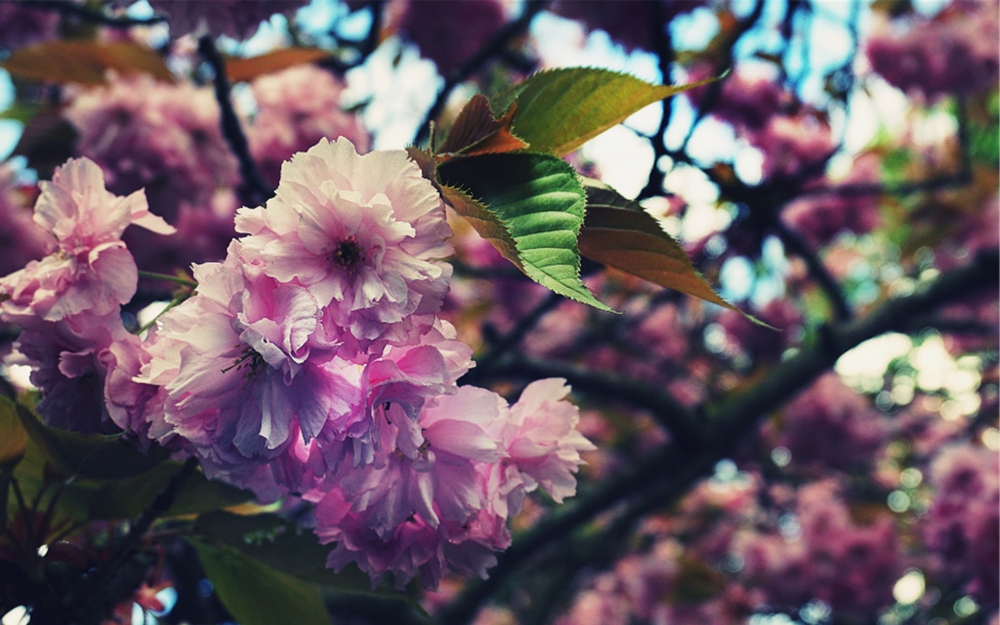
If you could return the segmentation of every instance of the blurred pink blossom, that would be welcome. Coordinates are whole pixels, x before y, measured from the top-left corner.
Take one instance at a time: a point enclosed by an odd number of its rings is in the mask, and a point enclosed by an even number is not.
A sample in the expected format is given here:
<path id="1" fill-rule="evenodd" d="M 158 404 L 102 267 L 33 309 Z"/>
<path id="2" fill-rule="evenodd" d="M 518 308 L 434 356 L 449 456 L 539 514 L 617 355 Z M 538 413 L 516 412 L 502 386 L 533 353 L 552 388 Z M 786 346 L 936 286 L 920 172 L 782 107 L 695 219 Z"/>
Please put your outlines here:
<path id="1" fill-rule="evenodd" d="M 344 85 L 331 72 L 312 65 L 304 64 L 254 79 L 252 86 L 258 109 L 246 132 L 251 152 L 265 179 L 274 187 L 278 184 L 282 163 L 289 160 L 294 153 L 307 150 L 323 138 L 331 140 L 344 136 L 353 143 L 360 152 L 368 152 L 369 140 L 356 115 L 344 111 L 340 105 L 340 95 Z"/>

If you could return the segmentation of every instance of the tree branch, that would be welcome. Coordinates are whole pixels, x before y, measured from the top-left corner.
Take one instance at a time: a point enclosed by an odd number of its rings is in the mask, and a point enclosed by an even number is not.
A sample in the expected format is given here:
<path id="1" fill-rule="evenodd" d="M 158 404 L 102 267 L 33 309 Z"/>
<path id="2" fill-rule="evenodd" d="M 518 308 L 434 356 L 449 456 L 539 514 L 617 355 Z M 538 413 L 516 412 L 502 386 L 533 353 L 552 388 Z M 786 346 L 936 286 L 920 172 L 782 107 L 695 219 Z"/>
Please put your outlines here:
<path id="1" fill-rule="evenodd" d="M 85 21 L 115 28 L 129 28 L 135 26 L 146 26 L 153 25 L 167 21 L 167 16 L 158 14 L 145 18 L 135 18 L 124 16 L 113 16 L 72 0 L 0 0 L 0 2 L 11 2 L 25 6 L 42 10 L 52 10 L 67 15 L 71 15 Z"/>
<path id="2" fill-rule="evenodd" d="M 198 39 L 198 52 L 213 69 L 215 95 L 221 110 L 220 122 L 223 134 L 232 151 L 239 161 L 239 168 L 243 183 L 242 188 L 243 202 L 248 206 L 259 206 L 274 195 L 274 191 L 263 179 L 250 153 L 248 143 L 232 104 L 230 93 L 230 85 L 226 74 L 224 60 L 216 48 L 211 35 L 204 35 Z"/>
<path id="3" fill-rule="evenodd" d="M 173 503 L 181 483 L 197 469 L 198 461 L 192 455 L 172 476 L 163 489 L 132 525 L 122 541 L 110 556 L 82 585 L 82 597 L 72 605 L 81 605 L 78 621 L 83 625 L 96 624 L 102 621 L 116 604 L 133 592 L 143 576 L 146 565 L 137 557 L 139 544 L 154 522 L 168 511 Z"/>
<path id="4" fill-rule="evenodd" d="M 674 440 L 683 446 L 693 445 L 703 437 L 697 425 L 694 413 L 669 394 L 656 387 L 619 375 L 593 370 L 577 365 L 533 359 L 518 355 L 498 363 L 484 376 L 491 380 L 502 379 L 520 379 L 533 380 L 550 377 L 558 377 L 566 379 L 576 392 L 592 396 L 603 401 L 610 400 L 624 402 L 651 412 L 654 419 L 673 436 Z"/>
<path id="5" fill-rule="evenodd" d="M 501 53 L 513 39 L 523 33 L 529 26 L 533 18 L 548 4 L 548 0 L 528 0 L 525 5 L 520 17 L 508 23 L 502 28 L 480 49 L 450 74 L 432 106 L 429 110 L 420 126 L 414 139 L 414 144 L 419 144 L 428 138 L 430 123 L 440 115 L 451 93 L 457 85 L 466 80 L 491 58 Z"/>
<path id="6" fill-rule="evenodd" d="M 832 366 L 841 355 L 867 340 L 895 330 L 905 330 L 910 319 L 984 289 L 995 288 L 1000 278 L 1000 252 L 993 250 L 978 255 L 970 265 L 943 274 L 910 295 L 886 301 L 865 318 L 832 324 L 826 327 L 820 340 L 775 368 L 766 378 L 752 388 L 717 404 L 703 407 L 698 413 L 705 415 L 708 432 L 703 444 L 684 447 L 673 441 L 615 475 L 594 486 L 587 492 L 516 537 L 511 547 L 498 557 L 498 563 L 487 580 L 471 582 L 441 616 L 439 621 L 445 625 L 457 625 L 470 622 L 482 604 L 526 563 L 536 551 L 561 540 L 602 512 L 621 502 L 638 497 L 630 513 L 638 514 L 667 505 L 681 496 L 699 479 L 710 474 L 715 464 L 731 453 L 763 417 L 789 400 Z"/>
<path id="7" fill-rule="evenodd" d="M 774 219 L 774 227 L 777 235 L 789 251 L 803 259 L 810 275 L 814 278 L 826 296 L 833 310 L 834 318 L 838 321 L 845 321 L 852 318 L 852 312 L 840 286 L 818 256 L 798 233 L 790 229 L 780 218 Z"/>

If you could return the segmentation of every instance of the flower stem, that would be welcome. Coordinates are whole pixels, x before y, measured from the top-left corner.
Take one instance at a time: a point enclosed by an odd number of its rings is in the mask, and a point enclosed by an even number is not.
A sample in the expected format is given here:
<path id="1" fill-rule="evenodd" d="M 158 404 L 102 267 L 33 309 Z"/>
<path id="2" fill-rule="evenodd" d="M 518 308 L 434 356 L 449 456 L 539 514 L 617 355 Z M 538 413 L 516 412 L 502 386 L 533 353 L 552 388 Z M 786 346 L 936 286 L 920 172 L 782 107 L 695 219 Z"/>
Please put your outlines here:
<path id="1" fill-rule="evenodd" d="M 140 270 L 137 275 L 142 278 L 173 282 L 184 286 L 188 286 L 193 288 L 198 286 L 197 282 L 178 276 L 145 271 Z"/>

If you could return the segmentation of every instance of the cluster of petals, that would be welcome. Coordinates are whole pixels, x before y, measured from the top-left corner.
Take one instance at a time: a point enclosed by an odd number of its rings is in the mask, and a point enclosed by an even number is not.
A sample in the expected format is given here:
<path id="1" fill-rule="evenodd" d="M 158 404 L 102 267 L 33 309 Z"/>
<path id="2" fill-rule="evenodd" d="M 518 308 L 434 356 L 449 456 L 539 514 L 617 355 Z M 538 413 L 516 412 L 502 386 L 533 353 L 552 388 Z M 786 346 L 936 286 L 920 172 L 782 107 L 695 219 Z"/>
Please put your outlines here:
<path id="1" fill-rule="evenodd" d="M 53 425 L 81 431 L 102 431 L 111 427 L 133 430 L 135 411 L 130 405 L 130 394 L 111 393 L 110 380 L 120 381 L 120 366 L 128 366 L 139 351 L 139 338 L 125 331 L 118 308 L 132 298 L 137 287 L 137 265 L 120 237 L 130 223 L 160 234 L 172 234 L 173 228 L 149 211 L 142 190 L 123 198 L 106 191 L 101 168 L 86 158 L 71 160 L 55 171 L 51 182 L 40 182 L 41 193 L 34 208 L 33 223 L 47 235 L 47 255 L 0 279 L 0 320 L 22 327 L 13 360 L 32 367 L 31 380 L 43 393 L 37 410 Z"/>
<path id="2" fill-rule="evenodd" d="M 495 392 L 456 383 L 472 365 L 471 349 L 457 340 L 454 328 L 436 316 L 448 286 L 450 267 L 439 259 L 451 252 L 443 202 L 404 150 L 359 155 L 347 138 L 324 140 L 284 165 L 276 194 L 264 207 L 239 210 L 236 228 L 246 235 L 232 242 L 225 261 L 194 266 L 197 293 L 162 316 L 147 341 L 133 382 L 135 398 L 145 397 L 144 420 L 149 438 L 197 456 L 208 474 L 254 490 L 263 500 L 294 493 L 316 504 L 316 533 L 324 542 L 337 541 L 327 563 L 336 569 L 354 561 L 376 581 L 390 571 L 400 586 L 419 573 L 425 586 L 435 587 L 445 569 L 484 576 L 495 551 L 510 544 L 505 520 L 520 509 L 525 494 L 541 486 L 559 501 L 575 492 L 574 473 L 590 443 L 577 432 L 578 410 L 565 399 L 570 389 L 559 379 L 531 384 L 512 408 Z"/>
<path id="3" fill-rule="evenodd" d="M 796 538 L 784 537 L 779 534 L 750 532 L 736 539 L 735 549 L 744 561 L 744 575 L 755 585 L 759 584 L 769 604 L 779 609 L 797 609 L 815 598 L 824 601 L 838 614 L 861 615 L 893 605 L 892 587 L 903 571 L 903 561 L 893 520 L 885 515 L 868 525 L 858 525 L 854 521 L 836 483 L 830 480 L 810 483 L 799 490 L 794 512 L 801 532 Z"/>
<path id="4" fill-rule="evenodd" d="M 436 315 L 449 285 L 450 232 L 440 195 L 403 150 L 359 155 L 347 139 L 323 141 L 285 164 L 276 195 L 265 207 L 240 210 L 236 227 L 247 236 L 231 241 L 224 261 L 193 265 L 197 290 L 161 315 L 144 339 L 124 328 L 120 309 L 135 295 L 139 270 L 121 235 L 131 223 L 161 235 L 175 229 L 149 210 L 142 190 L 123 197 L 107 191 L 100 166 L 86 158 L 68 161 L 42 188 L 32 219 L 48 238 L 47 256 L 0 280 L 0 320 L 22 326 L 14 361 L 29 365 L 42 398 L 37 411 L 51 424 L 71 430 L 108 433 L 122 431 L 144 449 L 152 442 L 198 458 L 206 474 L 254 490 L 263 501 L 294 494 L 316 504 L 316 532 L 323 541 L 338 541 L 327 562 L 336 569 L 354 561 L 376 581 L 390 571 L 401 586 L 419 573 L 426 587 L 435 587 L 446 569 L 482 577 L 511 539 L 505 521 L 521 509 L 525 495 L 541 486 L 558 502 L 575 493 L 580 452 L 594 448 L 576 429 L 580 417 L 563 380 L 542 380 L 529 385 L 513 407 L 491 390 L 456 384 L 473 365 L 471 348 L 456 340 L 456 329 Z"/>
<path id="5" fill-rule="evenodd" d="M 541 485 L 558 502 L 575 493 L 576 483 L 572 473 L 582 461 L 579 452 L 595 449 L 576 429 L 580 417 L 576 408 L 564 400 L 569 391 L 563 380 L 549 379 L 531 383 L 512 407 L 492 391 L 468 386 L 427 401 L 414 421 L 402 414 L 390 419 L 393 402 L 378 414 L 381 450 L 391 450 L 358 468 L 346 463 L 305 497 L 316 502 L 317 534 L 323 542 L 337 542 L 327 562 L 337 570 L 354 561 L 375 580 L 392 571 L 399 588 L 419 574 L 425 587 L 434 588 L 445 568 L 485 578 L 487 568 L 495 564 L 494 552 L 510 545 L 506 520 L 520 511 L 525 495 Z"/>
<path id="6" fill-rule="evenodd" d="M 160 234 L 170 234 L 174 229 L 159 217 L 149 212 L 143 192 L 138 191 L 126 197 L 117 196 L 106 190 L 101 170 L 93 161 L 83 158 L 71 160 L 55 171 L 52 182 L 40 182 L 41 193 L 34 208 L 34 223 L 51 235 L 46 256 L 40 260 L 31 262 L 24 268 L 0 279 L 0 309 L 7 320 L 29 328 L 35 321 L 54 322 L 82 313 L 99 316 L 115 312 L 135 294 L 138 267 L 120 237 L 128 225 L 134 224 Z"/>
<path id="7" fill-rule="evenodd" d="M 310 292 L 323 310 L 327 340 L 334 342 L 346 331 L 346 340 L 359 342 L 365 350 L 374 341 L 402 336 L 409 318 L 438 312 L 451 277 L 451 266 L 440 260 L 453 252 L 446 238 L 450 233 L 440 196 L 402 149 L 358 155 L 351 141 L 342 137 L 334 142 L 323 140 L 285 165 L 275 197 L 267 202 L 266 208 L 241 209 L 236 222 L 237 231 L 249 235 L 238 240 L 241 255 L 250 263 L 260 266 L 263 273 L 283 284 L 297 284 Z"/>
<path id="8" fill-rule="evenodd" d="M 251 153 L 265 179 L 274 187 L 278 184 L 282 163 L 298 152 L 304 151 L 316 144 L 322 138 L 346 137 L 361 151 L 367 151 L 369 140 L 356 115 L 341 109 L 340 98 L 344 87 L 341 81 L 331 72 L 309 64 L 303 64 L 253 80 L 252 86 L 257 108 L 247 132 L 247 136 Z"/>
<path id="9" fill-rule="evenodd" d="M 796 230 L 815 248 L 831 243 L 838 234 L 845 232 L 864 234 L 873 230 L 881 224 L 879 197 L 872 195 L 853 195 L 834 192 L 818 196 L 801 198 L 789 204 L 782 212 L 782 220 Z M 842 185 L 855 185 L 874 184 L 878 182 L 879 160 L 873 155 L 861 155 L 855 161 L 853 170 L 845 179 L 835 184 Z"/>
<path id="10" fill-rule="evenodd" d="M 41 8 L 30 7 L 25 2 L 1 2 L 0 7 L 0 47 L 9 50 L 54 38 L 58 35 L 59 16 L 57 12 Z"/>
<path id="11" fill-rule="evenodd" d="M 174 222 L 181 203 L 186 203 L 200 208 L 208 204 L 218 187 L 235 185 L 238 181 L 237 164 L 222 136 L 219 107 L 209 87 L 198 88 L 189 83 L 171 84 L 157 81 L 148 75 L 120 76 L 109 74 L 107 85 L 89 90 L 75 97 L 64 113 L 78 133 L 77 149 L 80 155 L 91 158 L 101 166 L 108 180 L 108 189 L 125 195 L 144 187 L 153 211 Z"/>
<path id="12" fill-rule="evenodd" d="M 262 22 L 279 13 L 288 16 L 309 2 L 305 0 L 257 0 L 253 2 L 247 2 L 240 0 L 213 0 L 209 2 L 192 2 L 188 0 L 151 0 L 150 4 L 155 11 L 168 15 L 172 35 L 178 36 L 194 32 L 198 33 L 206 31 L 212 35 L 227 35 L 240 40 L 248 38 L 255 33 Z"/>
<path id="13" fill-rule="evenodd" d="M 996 564 L 1000 553 L 1000 477 L 997 470 L 997 453 L 986 448 L 965 443 L 946 446 L 930 466 L 930 482 L 937 490 L 931 507 L 923 523 L 924 536 L 928 546 L 937 557 L 939 572 L 952 579 L 967 580 L 965 589 L 983 604 L 997 603 L 1000 578 Z"/>
<path id="14" fill-rule="evenodd" d="M 823 376 L 788 405 L 785 411 L 785 424 L 778 443 L 788 449 L 796 466 L 826 467 L 844 469 L 867 466 L 887 440 L 888 429 L 869 400 L 846 386 L 836 374 L 830 373 Z"/>
<path id="15" fill-rule="evenodd" d="M 877 14 L 866 48 L 867 56 L 874 70 L 892 85 L 905 91 L 917 90 L 930 100 L 949 93 L 971 95 L 994 87 L 1000 73 L 1000 63 L 998 59 L 1000 28 L 996 1 L 957 1 L 931 19 L 911 18 L 908 25 L 904 19 L 891 20 Z"/>

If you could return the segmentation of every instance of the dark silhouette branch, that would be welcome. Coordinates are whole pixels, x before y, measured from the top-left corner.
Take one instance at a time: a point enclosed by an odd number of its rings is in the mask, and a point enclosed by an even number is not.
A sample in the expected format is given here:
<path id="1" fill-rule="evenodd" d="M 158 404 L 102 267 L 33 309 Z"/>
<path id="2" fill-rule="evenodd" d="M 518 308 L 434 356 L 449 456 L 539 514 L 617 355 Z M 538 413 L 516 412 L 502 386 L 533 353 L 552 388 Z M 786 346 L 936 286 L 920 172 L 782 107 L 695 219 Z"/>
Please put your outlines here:
<path id="1" fill-rule="evenodd" d="M 274 191 L 263 179 L 255 162 L 250 153 L 247 140 L 233 106 L 230 95 L 230 85 L 226 74 L 224 60 L 216 48 L 211 35 L 204 35 L 198 39 L 198 52 L 211 67 L 214 73 L 214 89 L 216 98 L 220 107 L 222 132 L 230 148 L 238 160 L 242 182 L 241 195 L 246 206 L 259 206 L 274 195 Z"/>
<path id="2" fill-rule="evenodd" d="M 694 414 L 671 395 L 651 385 L 626 377 L 589 369 L 578 365 L 533 359 L 517 355 L 493 367 L 486 376 L 491 380 L 502 379 L 514 379 L 533 380 L 551 377 L 565 378 L 575 391 L 601 401 L 614 401 L 627 403 L 635 407 L 649 410 L 655 420 L 673 436 L 674 440 L 685 446 L 694 444 L 701 439 L 702 435 Z"/>
<path id="3" fill-rule="evenodd" d="M 128 28 L 136 26 L 147 26 L 165 22 L 169 19 L 164 15 L 157 14 L 147 18 L 135 18 L 124 16 L 109 15 L 100 10 L 94 9 L 87 5 L 71 0 L 0 0 L 0 2 L 11 2 L 35 9 L 56 11 L 65 15 L 70 15 L 91 23 L 117 28 Z"/>
<path id="4" fill-rule="evenodd" d="M 507 23 L 479 50 L 446 77 L 445 84 L 439 92 L 434 103 L 427 113 L 414 138 L 414 144 L 418 145 L 428 138 L 430 123 L 440 115 L 451 93 L 455 87 L 469 78 L 492 58 L 500 55 L 514 38 L 526 31 L 534 17 L 548 4 L 548 0 L 527 0 L 522 13 L 517 19 Z"/>
<path id="5" fill-rule="evenodd" d="M 834 319 L 838 321 L 849 320 L 853 315 L 840 286 L 818 256 L 798 233 L 789 228 L 779 218 L 773 223 L 776 233 L 789 252 L 802 258 L 805 263 L 810 276 L 814 279 L 827 298 L 833 311 Z"/>
<path id="6" fill-rule="evenodd" d="M 79 622 L 84 625 L 101 623 L 113 607 L 134 591 L 143 578 L 148 564 L 138 550 L 140 543 L 155 521 L 165 514 L 172 506 L 182 482 L 197 470 L 198 462 L 195 457 L 189 457 L 173 475 L 160 493 L 131 526 L 124 538 L 111 555 L 83 584 L 81 600 L 75 604 L 82 606 Z"/>

